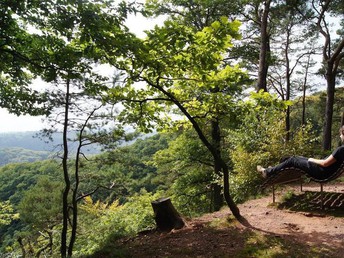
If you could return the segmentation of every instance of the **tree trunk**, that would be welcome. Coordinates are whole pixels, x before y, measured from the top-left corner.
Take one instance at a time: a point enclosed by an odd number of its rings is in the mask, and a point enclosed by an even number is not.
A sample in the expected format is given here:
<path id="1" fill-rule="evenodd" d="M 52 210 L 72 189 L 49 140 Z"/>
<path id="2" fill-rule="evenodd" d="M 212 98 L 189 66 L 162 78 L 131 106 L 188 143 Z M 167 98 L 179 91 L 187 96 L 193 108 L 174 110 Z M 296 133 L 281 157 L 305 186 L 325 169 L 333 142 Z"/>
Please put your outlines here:
<path id="1" fill-rule="evenodd" d="M 212 133 L 212 141 L 213 145 L 216 150 L 218 156 L 221 157 L 221 136 L 219 123 L 217 120 L 213 120 L 215 121 L 212 121 L 212 129 L 211 127 Z M 221 186 L 216 183 L 214 183 L 212 189 L 213 193 L 212 198 L 212 211 L 219 211 L 221 208 L 223 204 L 223 197 L 221 192 L 222 188 Z M 221 164 L 214 159 L 214 171 L 215 175 L 220 176 L 221 176 Z"/>
<path id="2" fill-rule="evenodd" d="M 64 148 L 62 164 L 64 176 L 65 186 L 63 193 L 63 218 L 61 238 L 61 245 L 60 249 L 61 257 L 63 258 L 67 256 L 67 242 L 68 224 L 68 220 L 69 216 L 68 211 L 68 199 L 70 188 L 70 182 L 68 170 L 68 142 L 67 138 L 68 126 L 69 100 L 70 96 L 69 95 L 70 85 L 70 81 L 71 80 L 67 79 L 66 94 L 65 99 L 66 101 L 65 106 L 64 117 L 63 140 L 63 146 Z"/>
<path id="3" fill-rule="evenodd" d="M 68 248 L 68 256 L 71 257 L 76 239 L 78 223 L 78 213 L 77 194 L 78 190 L 80 181 L 79 176 L 79 168 L 82 143 L 82 138 L 83 132 L 81 129 L 81 131 L 78 137 L 79 137 L 79 142 L 77 150 L 74 169 L 75 169 L 74 177 L 75 183 L 72 196 L 72 225 L 71 235 Z"/>
<path id="4" fill-rule="evenodd" d="M 227 165 L 223 164 L 223 180 L 224 184 L 223 188 L 224 194 L 225 199 L 233 214 L 241 223 L 242 221 L 242 217 L 240 213 L 239 209 L 236 205 L 231 196 L 229 190 L 229 171 Z"/>
<path id="5" fill-rule="evenodd" d="M 174 207 L 170 199 L 171 198 L 161 198 L 151 202 L 151 204 L 154 212 L 155 218 L 154 216 L 157 226 L 157 228 L 162 231 L 170 231 L 173 229 L 180 229 L 185 226 L 185 223 L 177 211 Z"/>
<path id="6" fill-rule="evenodd" d="M 24 258 L 26 258 L 26 251 L 24 245 L 22 241 L 22 237 L 18 237 L 18 239 L 17 240 L 21 249 L 22 253 L 21 257 Z"/>
<path id="7" fill-rule="evenodd" d="M 327 94 L 325 112 L 325 117 L 323 133 L 323 149 L 326 150 L 331 150 L 332 126 L 333 115 L 333 111 L 335 92 L 335 74 L 332 74 L 334 73 L 328 71 L 326 78 L 327 80 Z M 332 71 L 331 67 L 328 67 L 328 70 L 331 69 Z"/>
<path id="8" fill-rule="evenodd" d="M 264 90 L 262 91 L 267 91 L 267 76 L 270 59 L 270 37 L 268 31 L 268 20 L 270 9 L 271 0 L 267 0 L 264 4 L 264 9 L 261 17 L 260 18 L 260 29 L 261 33 L 260 46 L 259 63 L 258 78 L 257 87 L 257 91 Z"/>
<path id="9" fill-rule="evenodd" d="M 213 184 L 212 185 L 212 193 L 213 191 L 212 200 L 212 207 L 211 212 L 218 211 L 220 210 L 223 205 L 223 203 L 222 186 L 216 183 L 215 183 Z"/>
<path id="10" fill-rule="evenodd" d="M 302 88 L 302 114 L 301 125 L 304 126 L 306 125 L 306 93 L 307 85 L 308 75 L 310 64 L 311 55 L 308 55 L 308 57 L 305 70 L 305 74 L 303 83 Z"/>
<path id="11" fill-rule="evenodd" d="M 335 1 L 328 0 L 324 1 L 321 1 L 320 10 L 317 10 L 318 15 L 316 24 L 319 31 L 325 38 L 325 42 L 322 53 L 323 57 L 323 63 L 327 66 L 326 69 L 327 93 L 326 105 L 325 112 L 325 118 L 323 134 L 323 150 L 331 150 L 331 134 L 332 124 L 333 110 L 335 90 L 335 82 L 336 76 L 340 62 L 344 57 L 342 52 L 344 48 L 344 38 L 338 40 L 331 40 L 331 34 L 329 30 L 330 25 L 326 22 L 325 15 L 331 12 L 331 4 Z"/>
<path id="12" fill-rule="evenodd" d="M 290 72 L 290 63 L 287 52 L 286 55 L 286 67 L 287 65 L 286 72 L 286 93 L 285 100 L 288 101 L 290 100 L 291 85 L 290 78 L 291 77 Z M 289 142 L 290 138 L 290 106 L 288 106 L 286 110 L 285 125 L 286 134 L 285 138 L 286 142 Z M 288 52 L 288 50 L 285 51 Z"/>

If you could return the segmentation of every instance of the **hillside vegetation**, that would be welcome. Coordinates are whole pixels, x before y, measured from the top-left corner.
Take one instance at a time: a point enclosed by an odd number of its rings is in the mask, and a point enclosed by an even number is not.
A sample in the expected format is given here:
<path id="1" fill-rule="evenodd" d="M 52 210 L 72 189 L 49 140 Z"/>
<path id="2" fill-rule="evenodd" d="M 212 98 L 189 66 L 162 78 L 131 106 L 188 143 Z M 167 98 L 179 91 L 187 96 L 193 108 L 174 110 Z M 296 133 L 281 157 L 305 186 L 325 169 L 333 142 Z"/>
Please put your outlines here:
<path id="1" fill-rule="evenodd" d="M 61 150 L 61 145 L 62 137 L 61 133 L 55 133 L 51 136 L 52 140 L 48 140 L 41 136 L 41 132 L 37 131 L 33 131 L 31 132 L 16 132 L 0 133 L 0 166 L 2 166 L 10 163 L 25 162 L 30 162 L 48 159 L 49 158 L 56 158 L 56 154 Z M 96 146 L 97 147 L 89 148 L 84 152 L 88 154 L 93 154 L 100 153 L 100 148 Z M 71 143 L 72 152 L 73 154 L 73 146 L 76 143 Z"/>
<path id="2" fill-rule="evenodd" d="M 18 147 L 11 147 L 6 148 L 0 148 L 0 166 L 2 166 L 10 163 L 29 162 L 33 162 L 35 161 L 48 159 L 51 154 L 52 156 L 52 153 L 47 151 L 38 151 L 26 149 Z"/>

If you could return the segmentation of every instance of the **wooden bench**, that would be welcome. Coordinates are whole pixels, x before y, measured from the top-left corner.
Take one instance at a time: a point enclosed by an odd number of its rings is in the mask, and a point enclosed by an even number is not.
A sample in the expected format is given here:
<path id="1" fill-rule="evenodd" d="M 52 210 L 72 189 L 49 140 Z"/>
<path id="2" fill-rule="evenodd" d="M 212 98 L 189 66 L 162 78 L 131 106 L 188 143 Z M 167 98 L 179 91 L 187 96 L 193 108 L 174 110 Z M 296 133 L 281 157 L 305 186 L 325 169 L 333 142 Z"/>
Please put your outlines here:
<path id="1" fill-rule="evenodd" d="M 301 192 L 302 190 L 302 186 L 305 179 L 306 178 L 310 179 L 310 181 L 316 182 L 320 184 L 321 200 L 321 208 L 323 209 L 324 204 L 323 195 L 323 185 L 340 177 L 344 175 L 344 161 L 336 172 L 329 177 L 324 179 L 318 179 L 310 176 L 304 171 L 298 168 L 292 167 L 286 168 L 281 170 L 277 173 L 270 176 L 264 181 L 261 187 L 264 189 L 270 186 L 272 187 L 273 203 L 275 203 L 275 186 L 277 185 L 286 184 L 299 181 L 300 182 Z"/>

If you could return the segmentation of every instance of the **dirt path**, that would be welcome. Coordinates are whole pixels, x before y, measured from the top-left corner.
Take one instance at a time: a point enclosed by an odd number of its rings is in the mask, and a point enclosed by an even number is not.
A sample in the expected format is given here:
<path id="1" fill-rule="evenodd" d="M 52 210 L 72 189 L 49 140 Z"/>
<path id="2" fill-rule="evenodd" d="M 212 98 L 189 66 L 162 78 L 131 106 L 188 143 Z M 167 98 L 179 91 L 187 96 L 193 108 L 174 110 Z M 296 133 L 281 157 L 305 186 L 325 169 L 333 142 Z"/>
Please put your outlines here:
<path id="1" fill-rule="evenodd" d="M 218 212 L 205 215 L 187 222 L 188 226 L 180 230 L 168 233 L 149 232 L 130 239 L 122 240 L 120 246 L 128 251 L 123 257 L 231 257 L 335 257 L 344 258 L 344 215 L 336 216 L 329 209 L 330 214 L 307 207 L 302 211 L 293 211 L 286 209 L 279 209 L 272 205 L 272 198 L 271 195 L 250 201 L 238 206 L 242 215 L 251 226 L 246 227 L 230 219 L 230 210 L 226 208 Z M 325 186 L 324 191 L 330 193 L 335 190 L 341 196 L 340 205 L 333 210 L 344 213 L 344 183 L 329 186 Z M 303 189 L 309 191 L 318 191 L 320 186 L 308 186 Z M 284 189 L 277 196 L 277 201 L 281 200 L 281 196 L 286 194 Z"/>
<path id="2" fill-rule="evenodd" d="M 343 250 L 342 257 L 344 257 L 344 218 L 324 215 L 323 213 L 303 212 L 296 212 L 285 210 L 280 210 L 273 207 L 268 207 L 265 205 L 271 201 L 271 197 L 266 197 L 257 200 L 253 200 L 240 206 L 241 213 L 249 222 L 254 228 L 274 234 L 281 235 L 291 236 L 298 241 L 314 245 L 327 245 L 331 248 L 337 248 Z"/>

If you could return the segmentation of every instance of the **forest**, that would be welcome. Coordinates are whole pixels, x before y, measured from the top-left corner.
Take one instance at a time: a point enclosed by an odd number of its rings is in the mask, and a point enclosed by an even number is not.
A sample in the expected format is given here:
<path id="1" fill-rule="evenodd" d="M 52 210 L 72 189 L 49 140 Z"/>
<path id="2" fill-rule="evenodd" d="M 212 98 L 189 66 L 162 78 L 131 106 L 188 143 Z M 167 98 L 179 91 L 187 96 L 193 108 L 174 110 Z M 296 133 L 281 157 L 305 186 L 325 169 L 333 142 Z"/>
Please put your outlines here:
<path id="1" fill-rule="evenodd" d="M 344 38 L 344 3 L 340 0 L 198 0 L 192 1 L 176 0 L 119 1 L 107 0 L 21 0 L 17 1 L 1 1 L 0 31 L 0 106 L 17 115 L 45 116 L 47 127 L 39 133 L 39 138 L 47 142 L 54 141 L 48 155 L 37 150 L 29 155 L 26 149 L 0 149 L 3 159 L 0 170 L 0 257 L 87 257 L 102 249 L 107 242 L 156 227 L 151 202 L 162 197 L 170 197 L 177 210 L 185 217 L 195 217 L 227 207 L 240 224 L 244 220 L 237 205 L 258 195 L 257 189 L 263 180 L 255 169 L 258 164 L 266 166 L 277 163 L 282 156 L 297 155 L 323 157 L 339 144 L 338 129 L 344 122 L 343 98 Z M 145 37 L 140 37 L 130 31 L 126 22 L 138 15 L 151 19 L 163 19 L 152 29 L 144 31 Z"/>

